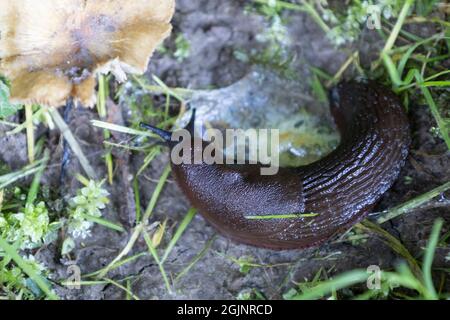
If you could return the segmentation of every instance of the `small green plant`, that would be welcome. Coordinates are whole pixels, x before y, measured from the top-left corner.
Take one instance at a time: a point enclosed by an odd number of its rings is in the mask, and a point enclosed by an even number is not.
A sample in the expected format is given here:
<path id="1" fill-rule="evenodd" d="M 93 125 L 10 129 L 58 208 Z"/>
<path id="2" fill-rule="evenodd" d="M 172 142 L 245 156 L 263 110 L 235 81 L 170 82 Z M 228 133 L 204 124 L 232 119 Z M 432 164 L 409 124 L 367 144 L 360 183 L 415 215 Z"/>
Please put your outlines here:
<path id="1" fill-rule="evenodd" d="M 93 225 L 93 222 L 88 220 L 91 217 L 101 217 L 102 215 L 101 210 L 105 209 L 107 203 L 110 203 L 108 198 L 109 194 L 106 190 L 102 188 L 102 184 L 91 180 L 87 186 L 79 190 L 78 191 L 76 196 L 69 200 L 69 219 L 68 228 L 70 233 L 76 238 L 80 237 L 84 239 L 89 236 L 90 229 Z"/>
<path id="2" fill-rule="evenodd" d="M 356 292 L 361 292 L 361 287 L 355 289 L 354 286 L 370 281 L 369 277 L 371 273 L 365 270 L 353 270 L 325 280 L 320 280 L 323 277 L 321 269 L 316 275 L 313 280 L 297 284 L 297 288 L 290 289 L 283 297 L 289 300 L 328 299 L 350 298 L 363 300 L 372 299 L 402 298 L 413 299 L 433 299 L 446 298 L 445 294 L 438 294 L 434 286 L 432 276 L 432 264 L 436 248 L 438 244 L 439 235 L 443 225 L 443 220 L 439 219 L 434 224 L 427 247 L 424 252 L 424 257 L 420 274 L 416 274 L 406 263 L 399 264 L 395 271 L 380 271 L 379 276 L 379 286 L 370 289 L 358 294 Z M 405 291 L 404 288 L 411 291 Z"/>
<path id="3" fill-rule="evenodd" d="M 130 116 L 131 128 L 139 131 L 141 122 L 149 122 L 153 121 L 155 117 L 160 116 L 157 112 L 154 104 L 153 99 L 150 95 L 142 94 L 139 85 L 136 81 L 131 81 L 121 86 L 121 88 L 116 96 L 121 99 L 129 106 L 130 110 Z M 136 78 L 140 81 L 142 79 Z"/>
<path id="4" fill-rule="evenodd" d="M 235 261 L 239 266 L 239 271 L 243 274 L 248 274 L 255 265 L 255 261 L 254 257 L 248 256 L 244 256 L 242 257 L 241 257 Z"/>
<path id="5" fill-rule="evenodd" d="M 109 202 L 109 193 L 102 186 L 104 182 L 99 183 L 91 180 L 87 184 L 87 185 L 77 191 L 77 195 L 69 200 L 67 225 L 68 233 L 72 236 L 65 239 L 62 252 L 64 254 L 68 254 L 74 249 L 75 245 L 74 239 L 85 239 L 91 235 L 91 230 L 95 222 L 99 222 L 102 215 L 102 211 Z"/>
<path id="6" fill-rule="evenodd" d="M 0 267 L 2 271 L 0 274 L 0 291 L 9 299 L 35 299 L 44 296 L 43 292 L 36 284 L 36 283 L 25 274 L 22 269 L 16 266 L 7 259 L 0 260 Z M 47 268 L 38 262 L 33 255 L 24 256 L 24 260 L 34 272 L 37 275 L 43 277 L 47 277 L 49 272 Z"/>
<path id="7" fill-rule="evenodd" d="M 10 95 L 10 90 L 6 80 L 1 76 L 0 77 L 0 119 L 3 119 L 13 115 L 19 110 L 23 107 L 23 106 L 10 103 L 9 99 Z"/>
<path id="8" fill-rule="evenodd" d="M 20 250 L 26 250 L 40 248 L 43 244 L 47 244 L 55 239 L 55 234 L 58 228 L 58 223 L 50 221 L 49 212 L 44 201 L 40 201 L 35 204 L 24 194 L 20 188 L 16 187 L 10 192 L 0 191 L 0 236 L 10 243 L 14 243 Z"/>
<path id="9" fill-rule="evenodd" d="M 182 62 L 190 56 L 191 48 L 191 46 L 189 42 L 185 37 L 183 34 L 179 34 L 175 39 L 175 43 L 176 49 L 174 53 L 174 57 L 179 61 L 177 62 Z"/>
<path id="10" fill-rule="evenodd" d="M 292 40 L 287 27 L 287 21 L 282 17 L 283 7 L 279 7 L 279 1 L 275 0 L 270 0 L 266 1 L 255 1 L 256 5 L 254 4 L 246 6 L 245 11 L 247 14 L 254 12 L 265 17 L 268 26 L 256 36 L 256 40 L 263 45 L 264 49 L 260 50 L 253 49 L 249 51 L 239 50 L 235 50 L 234 54 L 235 58 L 243 62 L 263 65 L 279 72 L 287 77 L 293 77 L 294 72 L 291 68 L 290 63 L 293 59 L 290 48 L 292 43 Z"/>
<path id="11" fill-rule="evenodd" d="M 245 289 L 239 293 L 237 297 L 237 300 L 245 301 L 254 300 L 266 300 L 266 299 L 262 293 L 256 289 Z"/>
<path id="12" fill-rule="evenodd" d="M 269 28 L 263 32 L 257 35 L 257 40 L 263 43 L 276 44 L 281 47 L 288 47 L 291 43 L 291 39 L 288 32 L 285 22 L 279 14 L 275 13 L 269 18 Z"/>
<path id="13" fill-rule="evenodd" d="M 332 7 L 330 1 L 326 0 L 315 1 L 311 0 L 293 1 L 271 0 L 252 0 L 258 5 L 258 9 L 260 13 L 268 17 L 279 16 L 284 9 L 289 10 L 305 12 L 309 13 L 314 20 L 322 29 L 326 34 L 328 38 L 334 45 L 339 46 L 345 45 L 353 42 L 358 39 L 365 26 L 369 26 L 381 30 L 387 24 L 390 19 L 399 17 L 405 1 L 399 0 L 351 0 L 343 6 Z M 406 11 L 406 16 L 410 16 L 414 13 L 420 16 L 428 16 L 438 1 L 436 0 L 424 0 L 422 1 L 417 1 L 413 10 Z"/>
<path id="14" fill-rule="evenodd" d="M 44 238 L 50 230 L 49 226 L 50 222 L 47 208 L 44 202 L 41 202 L 36 205 L 31 204 L 27 204 L 22 212 L 11 214 L 5 218 L 0 219 L 0 227 L 3 231 L 3 237 L 12 243 L 20 243 L 20 249 L 31 249 L 39 247 L 43 244 Z"/>
<path id="15" fill-rule="evenodd" d="M 5 195 L 5 191 L 0 191 L 0 295 L 4 293 L 8 299 L 34 299 L 43 297 L 46 295 L 52 295 L 44 279 L 48 274 L 48 270 L 36 260 L 34 256 L 30 254 L 31 250 L 40 248 L 56 239 L 57 223 L 51 223 L 47 207 L 44 202 L 38 202 L 35 206 L 22 192 L 17 186 L 13 191 Z"/>
<path id="16" fill-rule="evenodd" d="M 45 188 L 39 189 L 40 176 L 46 166 L 41 164 L 30 188 L 27 195 L 18 187 L 4 190 L 0 189 L 0 299 L 2 295 L 9 299 L 25 299 L 56 298 L 48 281 L 49 272 L 31 253 L 45 245 L 54 242 L 58 236 L 58 230 L 65 227 L 74 238 L 85 238 L 90 235 L 90 230 L 95 222 L 115 230 L 122 231 L 121 227 L 100 218 L 108 202 L 108 192 L 102 188 L 102 183 L 80 179 L 86 185 L 79 189 L 74 197 L 69 200 L 66 211 L 66 217 L 60 217 L 57 209 L 54 205 L 58 200 L 53 201 Z M 3 185 L 8 186 L 14 181 L 16 175 L 23 177 L 30 170 L 26 168 L 17 173 L 10 173 L 0 177 L 0 181 L 5 180 Z M 63 253 L 67 254 L 76 246 L 73 238 L 67 238 L 63 245 Z"/>
<path id="17" fill-rule="evenodd" d="M 319 2 L 318 9 L 324 21 L 331 26 L 327 34 L 328 38 L 337 46 L 345 45 L 345 44 L 353 42 L 358 39 L 363 28 L 364 24 L 368 23 L 368 17 L 372 15 L 373 23 L 378 24 L 381 29 L 381 18 L 389 19 L 392 18 L 397 17 L 401 9 L 401 2 L 397 0 L 377 0 L 367 1 L 353 0 L 346 8 L 345 13 L 340 13 L 335 10 L 330 9 L 328 1 Z"/>
<path id="18" fill-rule="evenodd" d="M 172 56 L 177 59 L 178 62 L 182 62 L 190 56 L 191 52 L 191 45 L 184 35 L 180 33 L 175 39 L 175 49 L 172 53 L 165 45 L 160 45 L 157 49 L 157 51 L 164 55 L 168 56 Z"/>

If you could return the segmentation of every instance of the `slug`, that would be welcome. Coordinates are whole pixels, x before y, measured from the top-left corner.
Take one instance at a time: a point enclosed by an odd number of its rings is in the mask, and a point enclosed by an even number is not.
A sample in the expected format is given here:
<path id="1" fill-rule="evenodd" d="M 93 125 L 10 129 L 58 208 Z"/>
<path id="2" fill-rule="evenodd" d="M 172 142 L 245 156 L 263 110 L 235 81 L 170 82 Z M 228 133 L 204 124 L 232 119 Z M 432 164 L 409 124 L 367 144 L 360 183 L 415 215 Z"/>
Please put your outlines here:
<path id="1" fill-rule="evenodd" d="M 237 242 L 254 246 L 278 250 L 287 249 L 300 249 L 318 245 L 361 220 L 370 212 L 381 197 L 395 182 L 406 160 L 410 143 L 410 135 L 408 119 L 398 98 L 388 89 L 373 82 L 360 82 L 350 81 L 341 83 L 330 91 L 330 109 L 341 136 L 341 144 L 331 153 L 313 164 L 296 168 L 280 168 L 278 174 L 270 176 L 260 175 L 260 165 L 179 164 L 172 164 L 173 173 L 180 188 L 200 214 L 222 234 Z M 159 135 L 173 148 L 172 133 L 147 125 L 141 125 Z M 294 214 L 293 218 L 267 219 L 249 219 L 248 216 L 264 216 L 273 214 L 287 215 Z M 193 133 L 194 114 L 187 128 Z"/>

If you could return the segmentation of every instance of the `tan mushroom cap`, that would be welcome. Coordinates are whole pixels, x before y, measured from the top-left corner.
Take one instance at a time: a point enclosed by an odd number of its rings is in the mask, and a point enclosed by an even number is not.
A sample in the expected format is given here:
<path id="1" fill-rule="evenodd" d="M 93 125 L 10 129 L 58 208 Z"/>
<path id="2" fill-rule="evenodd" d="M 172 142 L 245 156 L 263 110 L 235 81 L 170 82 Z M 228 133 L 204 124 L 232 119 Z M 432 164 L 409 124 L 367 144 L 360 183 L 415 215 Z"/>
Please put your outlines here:
<path id="1" fill-rule="evenodd" d="M 11 98 L 13 102 L 27 104 L 40 104 L 50 106 L 63 106 L 68 97 L 72 97 L 86 106 L 94 106 L 95 99 L 96 74 L 112 72 L 121 81 L 126 80 L 126 73 L 144 73 L 147 68 L 149 60 L 157 46 L 170 34 L 171 26 L 170 21 L 174 12 L 175 0 L 135 0 L 129 1 L 115 0 L 0 0 L 0 73 L 11 79 Z"/>

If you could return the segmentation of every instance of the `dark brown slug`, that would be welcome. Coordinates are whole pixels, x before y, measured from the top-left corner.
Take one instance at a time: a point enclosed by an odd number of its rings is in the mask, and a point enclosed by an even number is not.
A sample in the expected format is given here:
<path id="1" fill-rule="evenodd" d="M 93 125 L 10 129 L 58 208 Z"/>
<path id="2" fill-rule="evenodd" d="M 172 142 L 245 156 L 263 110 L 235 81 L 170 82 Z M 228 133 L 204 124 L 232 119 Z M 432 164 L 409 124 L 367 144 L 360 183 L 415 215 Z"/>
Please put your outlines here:
<path id="1" fill-rule="evenodd" d="M 331 111 L 341 135 L 341 143 L 331 154 L 316 162 L 306 166 L 295 168 L 280 168 L 278 174 L 271 176 L 260 175 L 260 165 L 210 165 L 206 164 L 178 165 L 172 164 L 174 175 L 180 187 L 195 208 L 221 233 L 238 242 L 255 246 L 276 249 L 298 249 L 318 245 L 338 233 L 344 231 L 366 216 L 385 192 L 390 188 L 398 177 L 407 156 L 410 143 L 410 134 L 408 120 L 399 100 L 390 90 L 372 82 L 343 82 L 331 91 Z M 300 215 L 296 218 L 261 220 L 248 219 L 249 215 L 299 214 L 312 213 L 317 215 L 308 217 Z M 172 134 L 147 125 L 142 125 L 159 135 L 168 142 Z M 194 125 L 191 119 L 190 131 Z"/>

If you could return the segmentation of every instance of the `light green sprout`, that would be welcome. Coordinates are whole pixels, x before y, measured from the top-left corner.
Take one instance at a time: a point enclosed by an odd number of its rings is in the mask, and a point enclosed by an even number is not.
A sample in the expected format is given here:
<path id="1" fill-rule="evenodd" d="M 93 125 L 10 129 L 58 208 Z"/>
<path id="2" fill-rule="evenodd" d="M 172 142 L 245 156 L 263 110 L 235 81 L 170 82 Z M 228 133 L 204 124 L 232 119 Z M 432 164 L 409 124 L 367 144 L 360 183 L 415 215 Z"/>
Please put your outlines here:
<path id="1" fill-rule="evenodd" d="M 0 274 L 0 285 L 4 292 L 18 292 L 24 290 L 26 282 L 25 277 L 22 271 L 19 267 L 14 267 L 8 268 L 3 266 L 3 268 Z"/>
<path id="2" fill-rule="evenodd" d="M 184 61 L 186 59 L 190 56 L 191 46 L 189 42 L 184 36 L 183 34 L 179 34 L 175 40 L 176 51 L 174 53 L 174 57 L 180 62 Z"/>
<path id="3" fill-rule="evenodd" d="M 8 224 L 7 220 L 2 216 L 0 216 L 0 230 L 2 230 L 6 228 Z"/>
<path id="4" fill-rule="evenodd" d="M 388 19 L 398 16 L 400 8 L 399 6 L 399 2 L 395 0 L 368 0 L 370 1 L 353 0 L 347 8 L 345 14 L 336 14 L 333 10 L 329 8 L 328 1 L 325 0 L 320 2 L 320 8 L 322 17 L 324 21 L 332 26 L 327 36 L 336 46 L 339 46 L 351 43 L 358 39 L 364 24 L 367 23 L 369 15 L 374 14 L 373 8 L 377 8 L 377 12 L 381 15 L 376 19 L 381 19 L 381 16 Z"/>
<path id="5" fill-rule="evenodd" d="M 278 46 L 285 47 L 289 46 L 291 43 L 291 39 L 287 28 L 281 16 L 281 11 L 277 7 L 277 0 L 269 0 L 266 5 L 263 5 L 260 9 L 262 13 L 270 20 L 270 27 L 262 33 L 257 35 L 256 38 L 259 41 L 265 43 L 274 44 Z"/>
<path id="6" fill-rule="evenodd" d="M 74 239 L 80 238 L 85 239 L 90 236 L 90 231 L 94 223 L 88 217 L 94 217 L 98 218 L 102 216 L 101 210 L 106 209 L 106 204 L 110 202 L 108 198 L 109 192 L 102 188 L 102 183 L 98 183 L 94 181 L 90 181 L 88 185 L 78 191 L 76 196 L 69 200 L 69 215 L 68 230 Z"/>
<path id="7" fill-rule="evenodd" d="M 291 39 L 287 28 L 282 19 L 279 15 L 274 15 L 272 18 L 271 25 L 264 33 L 257 35 L 256 39 L 261 42 L 266 43 L 275 43 L 286 47 L 291 44 Z"/>
<path id="8" fill-rule="evenodd" d="M 1 75 L 0 76 L 0 119 L 6 118 L 16 113 L 21 107 L 20 105 L 11 104 L 9 100 L 10 94 L 10 90 L 8 86 Z"/>
<path id="9" fill-rule="evenodd" d="M 31 255 L 24 257 L 25 262 L 26 261 L 36 274 L 40 275 L 44 274 L 47 270 L 47 268 L 41 263 L 36 260 L 35 256 Z"/>
<path id="10" fill-rule="evenodd" d="M 42 296 L 42 292 L 36 284 L 25 274 L 21 268 L 12 264 L 4 265 L 4 261 L 0 261 L 0 265 L 2 269 L 0 273 L 0 286 L 7 295 L 14 299 L 35 299 L 38 297 Z M 33 255 L 23 256 L 24 260 L 37 276 L 48 276 L 49 271 L 43 264 L 39 263 Z"/>
<path id="11" fill-rule="evenodd" d="M 45 237 L 49 231 L 49 218 L 47 209 L 45 203 L 42 202 L 36 205 L 26 205 L 24 212 L 20 212 L 16 214 L 12 214 L 8 216 L 0 215 L 0 234 L 10 242 L 18 243 L 21 249 L 31 249 L 36 248 L 42 245 Z"/>
<path id="12" fill-rule="evenodd" d="M 24 213 L 13 214 L 15 215 L 11 216 L 18 221 L 20 226 L 20 230 L 21 236 L 23 240 L 23 246 L 26 248 L 30 248 L 41 245 L 44 236 L 48 233 L 49 221 L 48 211 L 44 202 L 40 202 L 39 204 L 35 206 L 30 204 L 25 207 Z"/>

